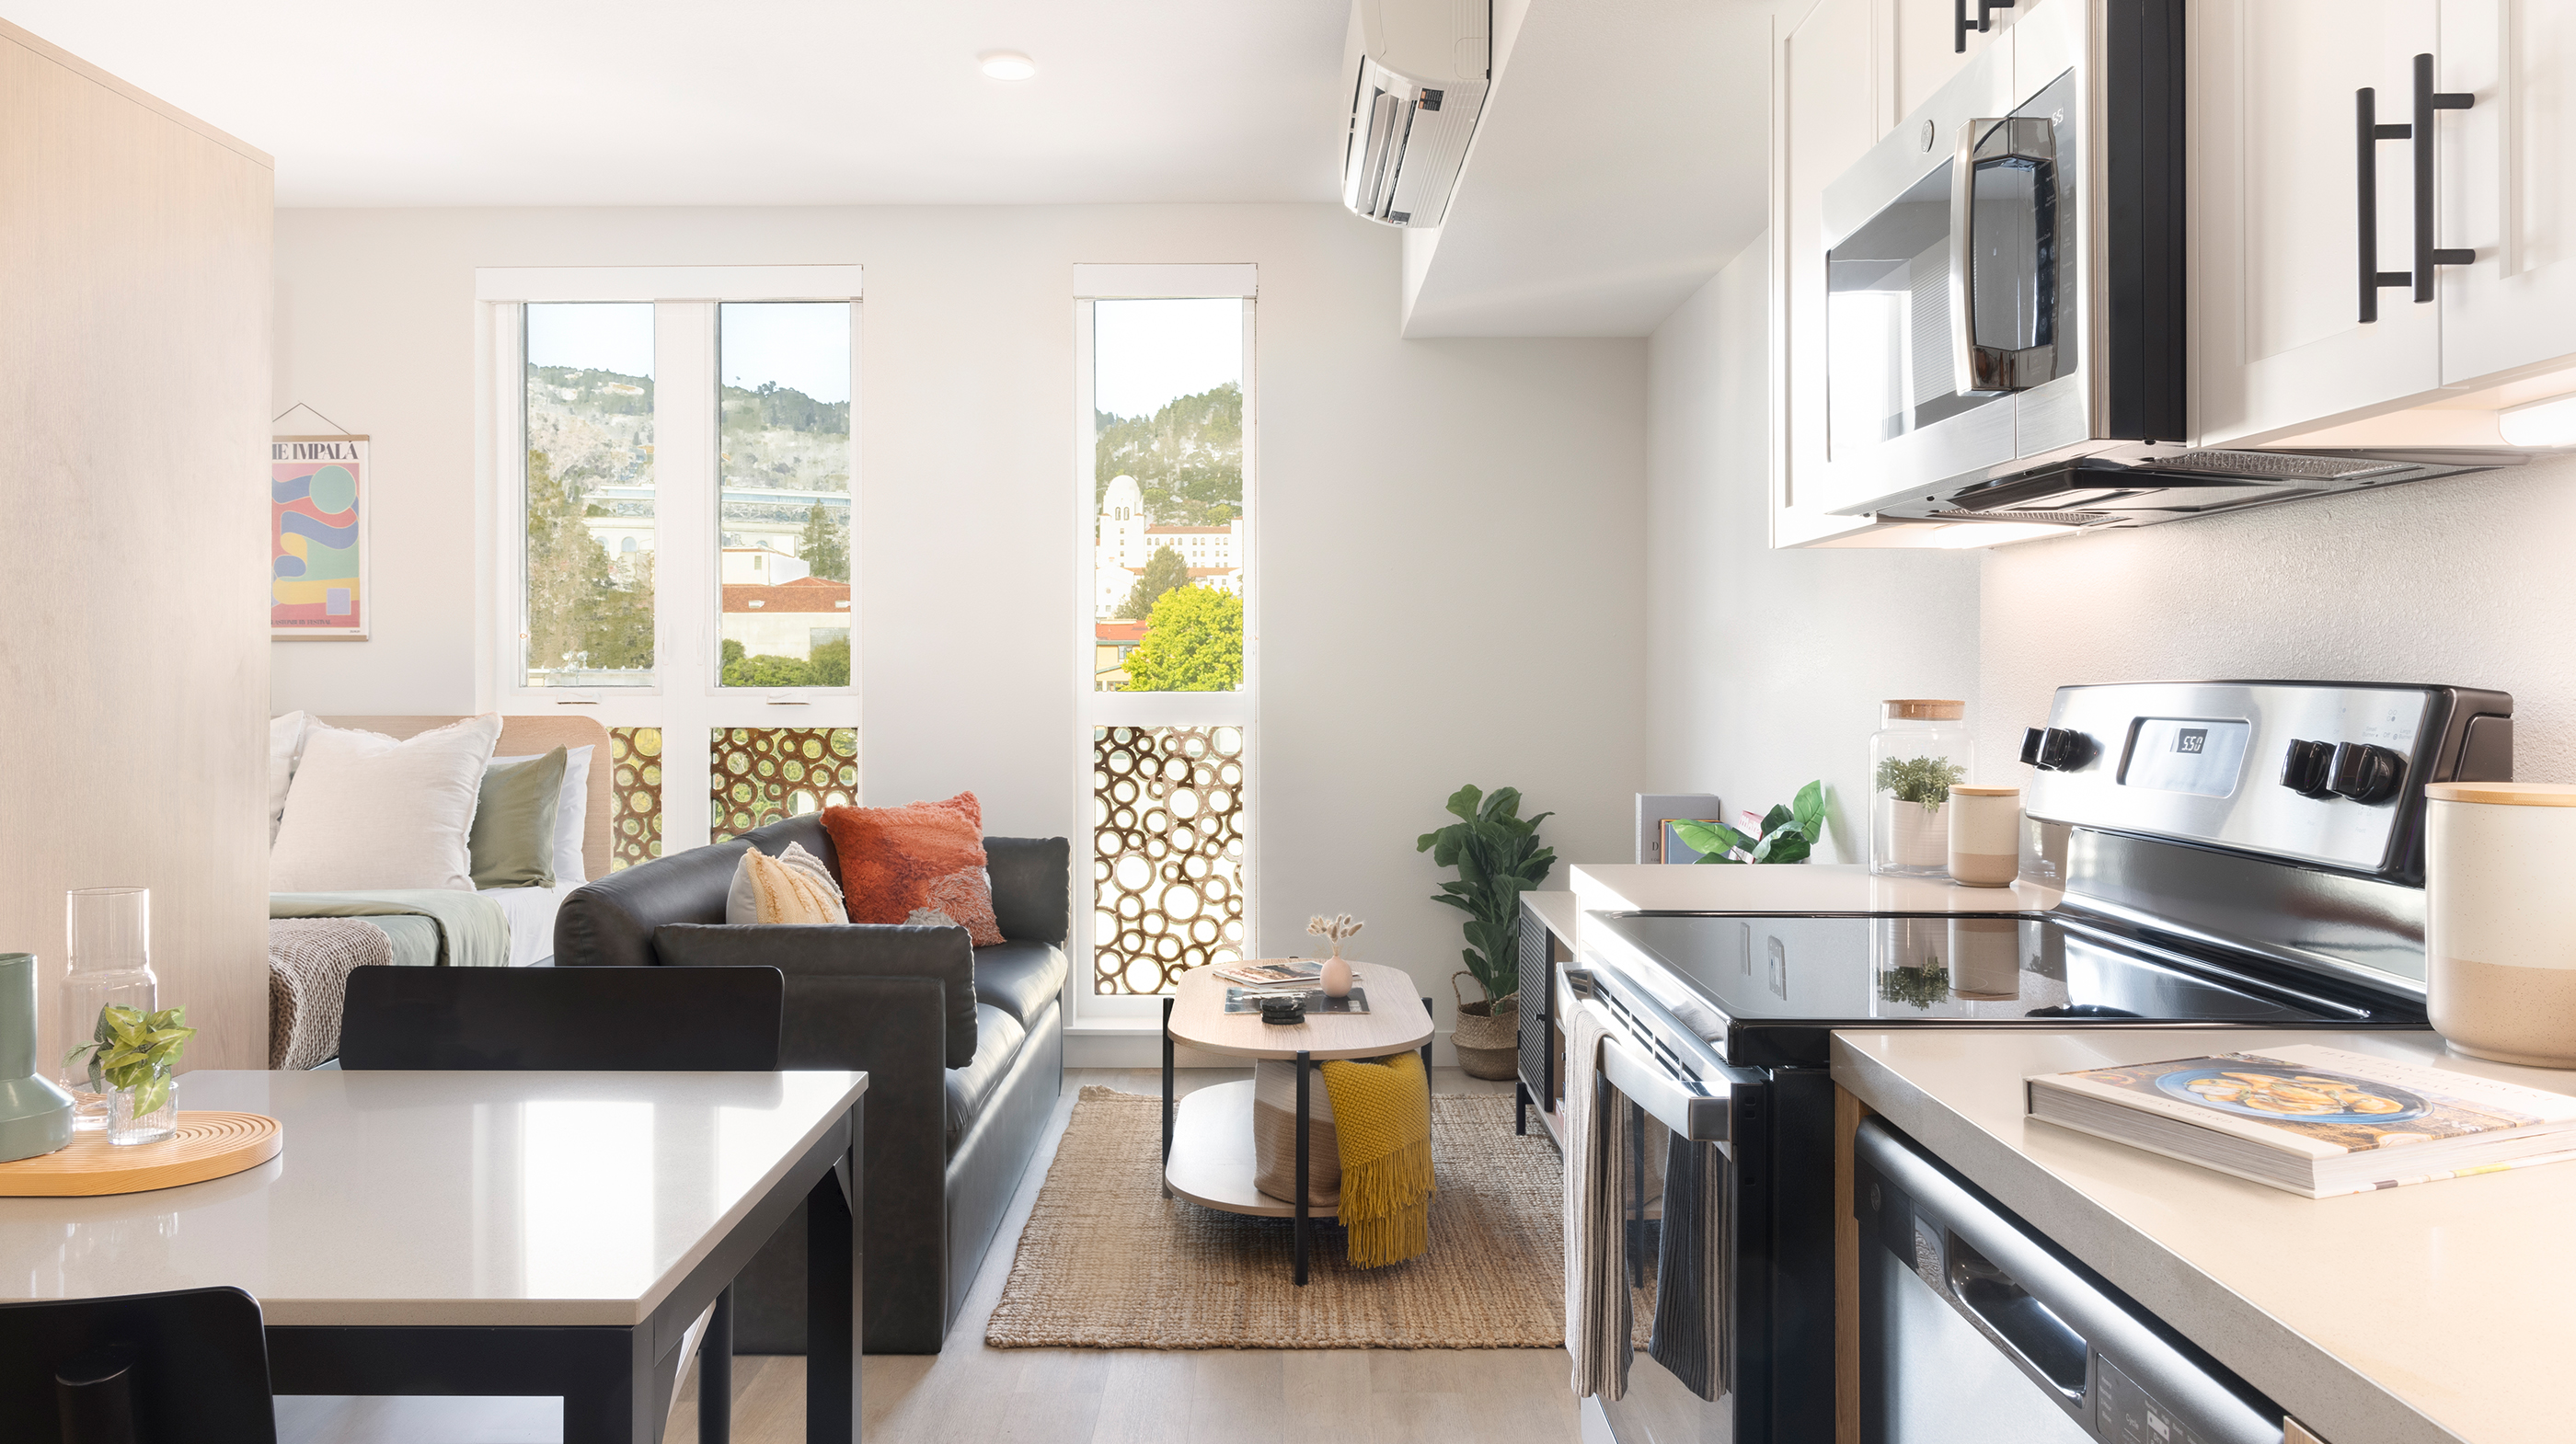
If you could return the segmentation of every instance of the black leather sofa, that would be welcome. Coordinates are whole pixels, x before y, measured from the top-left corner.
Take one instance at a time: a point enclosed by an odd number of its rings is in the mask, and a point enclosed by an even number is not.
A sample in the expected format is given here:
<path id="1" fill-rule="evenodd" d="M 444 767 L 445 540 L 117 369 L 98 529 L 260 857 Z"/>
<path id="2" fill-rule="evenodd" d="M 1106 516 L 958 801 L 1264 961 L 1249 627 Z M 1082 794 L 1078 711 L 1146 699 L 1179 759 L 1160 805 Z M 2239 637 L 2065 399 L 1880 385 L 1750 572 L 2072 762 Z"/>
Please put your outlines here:
<path id="1" fill-rule="evenodd" d="M 836 852 L 818 816 L 807 815 L 609 875 L 571 892 L 556 916 L 555 965 L 774 965 L 787 977 L 781 1067 L 864 1069 L 872 1075 L 864 1112 L 864 1350 L 871 1353 L 936 1353 L 956 1316 L 1062 1089 L 1063 1031 L 1060 1004 L 1069 922 L 1069 843 L 1064 839 L 985 838 L 995 911 L 1006 942 L 972 949 L 963 928 L 895 926 L 725 926 L 725 899 L 742 850 L 755 845 L 771 856 L 798 842 L 841 874 Z M 749 1354 L 804 1353 L 804 1225 L 801 1207 L 735 1283 L 735 1348 Z"/>

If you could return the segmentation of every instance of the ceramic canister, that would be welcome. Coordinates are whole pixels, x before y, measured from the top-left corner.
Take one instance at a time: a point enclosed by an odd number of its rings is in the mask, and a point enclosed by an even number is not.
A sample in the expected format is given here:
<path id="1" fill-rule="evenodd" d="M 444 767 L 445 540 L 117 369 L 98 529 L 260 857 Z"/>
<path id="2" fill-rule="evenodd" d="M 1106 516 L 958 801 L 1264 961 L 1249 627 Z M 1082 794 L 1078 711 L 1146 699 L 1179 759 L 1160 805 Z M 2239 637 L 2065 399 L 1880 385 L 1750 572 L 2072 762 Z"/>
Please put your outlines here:
<path id="1" fill-rule="evenodd" d="M 2016 787 L 1955 785 L 1950 789 L 1948 812 L 1948 872 L 1954 881 L 1968 886 L 1999 887 L 2011 885 L 2019 870 L 2020 789 Z"/>
<path id="2" fill-rule="evenodd" d="M 37 959 L 25 953 L 0 953 L 0 1161 L 12 1161 L 49 1153 L 69 1145 L 72 1136 L 73 1102 L 69 1095 L 41 1074 L 37 1066 Z"/>
<path id="3" fill-rule="evenodd" d="M 2576 889 L 2569 886 L 2566 872 L 2576 860 L 2576 785 L 2492 782 L 2428 784 L 2426 832 L 2427 980 L 2430 1021 L 2452 1049 L 2482 1058 L 2547 1067 L 2576 1068 Z"/>

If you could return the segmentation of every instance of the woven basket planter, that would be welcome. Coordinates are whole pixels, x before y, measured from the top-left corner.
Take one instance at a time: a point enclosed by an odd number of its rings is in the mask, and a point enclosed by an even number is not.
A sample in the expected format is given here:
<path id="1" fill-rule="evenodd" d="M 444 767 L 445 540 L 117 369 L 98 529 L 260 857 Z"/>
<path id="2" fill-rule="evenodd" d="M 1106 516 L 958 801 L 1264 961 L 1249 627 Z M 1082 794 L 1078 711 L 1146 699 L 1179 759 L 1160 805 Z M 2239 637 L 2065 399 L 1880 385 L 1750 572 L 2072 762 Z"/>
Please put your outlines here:
<path id="1" fill-rule="evenodd" d="M 1473 976 L 1463 971 L 1453 975 L 1453 995 L 1459 999 L 1453 1041 L 1461 1069 L 1470 1077 L 1489 1080 L 1513 1079 L 1517 1071 L 1519 1019 L 1517 993 L 1501 999 L 1466 1003 L 1457 980 Z"/>

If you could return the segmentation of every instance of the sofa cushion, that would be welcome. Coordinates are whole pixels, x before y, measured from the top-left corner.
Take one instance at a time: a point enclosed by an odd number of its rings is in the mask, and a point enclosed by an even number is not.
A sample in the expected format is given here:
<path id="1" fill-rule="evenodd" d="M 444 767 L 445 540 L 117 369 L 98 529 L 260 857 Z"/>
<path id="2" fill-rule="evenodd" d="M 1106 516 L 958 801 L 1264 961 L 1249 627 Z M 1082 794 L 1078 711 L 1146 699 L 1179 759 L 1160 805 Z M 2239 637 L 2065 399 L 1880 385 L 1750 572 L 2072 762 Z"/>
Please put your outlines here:
<path id="1" fill-rule="evenodd" d="M 1026 1027 L 1045 1006 L 1059 998 L 1069 967 L 1064 954 L 1055 947 L 1036 942 L 1008 942 L 1000 945 L 975 949 L 975 990 L 979 1002 L 1003 1009 Z"/>
<path id="2" fill-rule="evenodd" d="M 657 962 L 653 930 L 664 924 L 716 924 L 724 922 L 729 891 L 743 850 L 752 846 L 775 858 L 794 842 L 823 860 L 838 878 L 837 856 L 817 814 L 807 814 L 774 823 L 729 841 L 685 850 L 590 881 L 566 896 L 555 917 L 555 965 L 650 965 Z"/>
<path id="3" fill-rule="evenodd" d="M 945 800 L 879 808 L 839 806 L 824 809 L 822 821 L 833 840 L 850 920 L 860 923 L 962 926 L 977 946 L 996 945 L 1005 939 L 994 913 L 977 798 L 969 791 Z"/>
<path id="4" fill-rule="evenodd" d="M 964 1068 L 950 1067 L 944 1074 L 945 1093 L 944 1116 L 947 1150 L 953 1152 L 1001 1080 L 1007 1075 L 1027 1036 L 1026 1028 L 1012 1015 L 990 1004 L 977 1005 L 977 1048 L 972 1062 Z"/>

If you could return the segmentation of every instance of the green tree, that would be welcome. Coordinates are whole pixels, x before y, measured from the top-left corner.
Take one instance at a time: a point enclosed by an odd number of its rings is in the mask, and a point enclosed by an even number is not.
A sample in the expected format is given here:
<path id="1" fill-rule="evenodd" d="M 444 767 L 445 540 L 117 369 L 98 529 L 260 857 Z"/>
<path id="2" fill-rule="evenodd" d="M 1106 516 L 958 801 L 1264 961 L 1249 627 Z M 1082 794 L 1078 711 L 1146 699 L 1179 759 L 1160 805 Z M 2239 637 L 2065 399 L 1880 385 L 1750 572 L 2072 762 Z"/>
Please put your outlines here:
<path id="1" fill-rule="evenodd" d="M 640 552 L 630 560 L 631 573 L 621 586 L 616 565 L 583 522 L 591 510 L 578 477 L 557 477 L 549 453 L 533 448 L 527 453 L 526 506 L 527 601 L 529 626 L 527 661 L 532 668 L 551 669 L 567 665 L 566 656 L 585 656 L 589 668 L 638 669 L 653 666 L 653 553 Z"/>
<path id="2" fill-rule="evenodd" d="M 726 664 L 723 670 L 723 685 L 734 687 L 773 688 L 793 688 L 817 685 L 813 668 L 806 660 L 772 654 L 761 654 L 744 657 Z"/>
<path id="3" fill-rule="evenodd" d="M 1126 657 L 1127 691 L 1230 691 L 1240 686 L 1243 669 L 1243 609 L 1240 597 L 1208 588 L 1184 586 L 1165 593 L 1152 607 L 1143 641 Z"/>
<path id="4" fill-rule="evenodd" d="M 845 636 L 813 647 L 809 664 L 814 680 L 812 685 L 827 687 L 847 686 L 851 676 L 851 643 Z"/>
<path id="5" fill-rule="evenodd" d="M 1147 513 L 1160 523 L 1179 525 L 1223 525 L 1242 512 L 1242 391 L 1238 384 L 1229 382 L 1205 392 L 1172 400 L 1150 417 L 1123 418 L 1107 412 L 1095 412 L 1096 509 L 1110 479 L 1123 473 L 1137 478 Z"/>
<path id="6" fill-rule="evenodd" d="M 820 501 L 810 508 L 799 542 L 797 554 L 815 577 L 844 582 L 850 581 L 850 562 L 848 553 L 846 524 L 835 518 Z"/>
<path id="7" fill-rule="evenodd" d="M 1130 593 L 1118 609 L 1117 616 L 1130 620 L 1140 620 L 1148 618 L 1158 600 L 1172 590 L 1191 585 L 1187 564 L 1178 549 L 1163 545 L 1152 553 Z"/>

